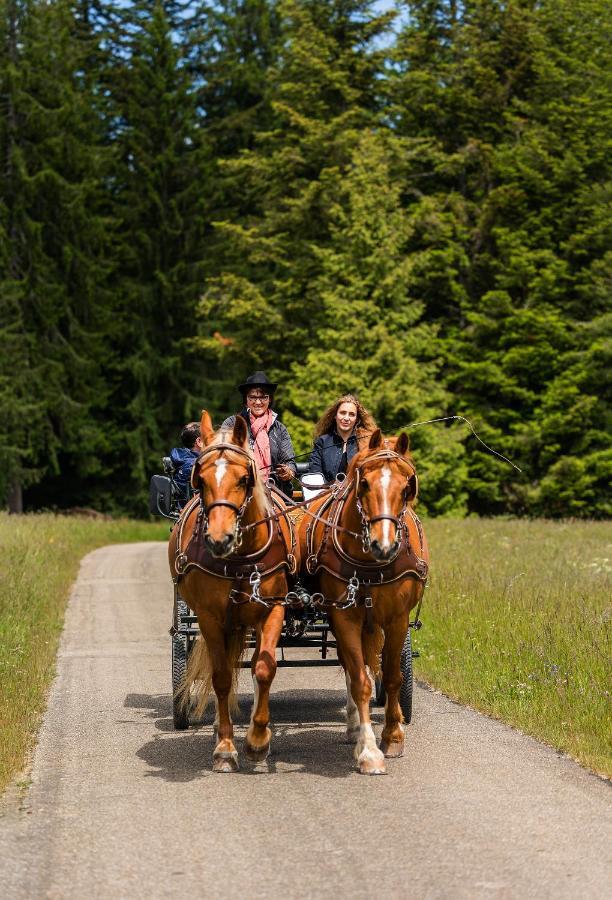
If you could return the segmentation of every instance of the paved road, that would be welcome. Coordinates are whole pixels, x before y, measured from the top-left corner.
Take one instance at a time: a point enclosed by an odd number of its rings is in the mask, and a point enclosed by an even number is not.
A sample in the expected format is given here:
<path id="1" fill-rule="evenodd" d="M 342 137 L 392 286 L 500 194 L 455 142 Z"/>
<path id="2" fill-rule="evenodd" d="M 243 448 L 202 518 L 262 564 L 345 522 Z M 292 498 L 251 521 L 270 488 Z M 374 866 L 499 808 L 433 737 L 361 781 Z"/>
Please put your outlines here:
<path id="1" fill-rule="evenodd" d="M 609 786 L 538 743 L 428 691 L 417 689 L 406 757 L 389 761 L 386 777 L 362 777 L 351 768 L 351 748 L 342 742 L 343 678 L 336 669 L 279 669 L 273 694 L 274 757 L 254 767 L 246 762 L 236 775 L 211 774 L 212 733 L 210 725 L 177 734 L 172 728 L 169 688 L 169 644 L 170 592 L 163 546 L 154 543 L 105 548 L 89 555 L 83 562 L 69 608 L 56 679 L 34 763 L 31 787 L 19 806 L 10 795 L 0 813 L 0 881 L 3 897 L 16 898 L 254 898 L 361 897 L 460 898 L 587 898 L 611 896 L 610 855 L 612 829 Z M 246 678 L 241 723 L 247 720 Z"/>

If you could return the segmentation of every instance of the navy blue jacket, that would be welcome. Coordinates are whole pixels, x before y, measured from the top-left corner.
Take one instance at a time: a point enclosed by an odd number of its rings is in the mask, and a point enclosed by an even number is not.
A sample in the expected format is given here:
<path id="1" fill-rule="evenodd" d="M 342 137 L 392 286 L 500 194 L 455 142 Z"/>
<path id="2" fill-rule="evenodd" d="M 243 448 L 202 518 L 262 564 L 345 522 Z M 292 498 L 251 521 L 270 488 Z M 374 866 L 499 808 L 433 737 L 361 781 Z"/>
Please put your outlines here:
<path id="1" fill-rule="evenodd" d="M 335 432 L 321 435 L 315 442 L 309 461 L 309 473 L 322 473 L 326 482 L 333 482 L 340 469 L 344 442 L 342 438 Z M 347 441 L 347 465 L 358 450 L 357 436 L 354 432 Z"/>
<path id="2" fill-rule="evenodd" d="M 182 447 L 172 448 L 170 457 L 175 469 L 174 480 L 180 492 L 182 501 L 181 506 L 188 500 L 191 495 L 190 481 L 193 466 L 198 457 L 198 451 L 189 449 Z"/>

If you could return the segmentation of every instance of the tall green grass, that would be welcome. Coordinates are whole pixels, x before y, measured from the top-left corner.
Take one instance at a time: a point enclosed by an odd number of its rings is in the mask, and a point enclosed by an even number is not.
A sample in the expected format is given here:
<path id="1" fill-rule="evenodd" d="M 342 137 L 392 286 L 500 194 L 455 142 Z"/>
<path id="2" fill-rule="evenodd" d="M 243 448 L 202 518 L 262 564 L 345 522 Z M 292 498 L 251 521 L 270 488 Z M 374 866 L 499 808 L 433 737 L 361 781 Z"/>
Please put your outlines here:
<path id="1" fill-rule="evenodd" d="M 2 586 L 0 597 L 0 792 L 22 766 L 27 752 L 32 745 L 45 704 L 47 690 L 54 672 L 57 649 L 70 587 L 76 576 L 81 558 L 92 549 L 112 543 L 147 540 L 167 539 L 169 531 L 167 523 L 142 523 L 126 520 L 91 520 L 47 514 L 39 515 L 9 516 L 0 512 L 0 582 Z"/>
<path id="2" fill-rule="evenodd" d="M 415 673 L 457 700 L 504 720 L 566 752 L 596 771 L 612 776 L 610 684 L 610 621 L 612 617 L 612 523 L 565 523 L 469 519 L 426 522 L 432 557 L 431 577 L 421 616 L 426 625 L 414 640 L 421 654 Z M 34 739 L 53 672 L 66 602 L 83 554 L 108 543 L 168 538 L 168 524 L 86 520 L 49 515 L 10 517 L 0 514 L 0 791 L 19 769 Z"/>
<path id="3" fill-rule="evenodd" d="M 414 673 L 456 699 L 510 723 L 548 743 L 602 774 L 612 775 L 611 659 L 610 622 L 612 618 L 612 523 L 487 520 L 436 520 L 425 523 L 432 556 L 431 576 L 421 615 L 425 625 L 414 641 L 421 654 Z"/>

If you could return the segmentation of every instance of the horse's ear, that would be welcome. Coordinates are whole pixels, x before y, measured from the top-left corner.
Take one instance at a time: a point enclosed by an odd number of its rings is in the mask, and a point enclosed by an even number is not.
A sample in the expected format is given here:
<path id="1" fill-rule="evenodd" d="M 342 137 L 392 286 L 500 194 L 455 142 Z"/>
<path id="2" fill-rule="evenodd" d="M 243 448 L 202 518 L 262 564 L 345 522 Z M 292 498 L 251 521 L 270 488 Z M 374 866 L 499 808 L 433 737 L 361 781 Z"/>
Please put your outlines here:
<path id="1" fill-rule="evenodd" d="M 399 436 L 396 443 L 395 448 L 395 452 L 401 455 L 405 455 L 409 447 L 409 440 L 408 435 L 403 431 Z"/>
<path id="2" fill-rule="evenodd" d="M 244 447 L 247 441 L 248 435 L 248 427 L 246 421 L 241 415 L 236 415 L 232 436 L 232 443 L 233 443 L 240 447 Z"/>
<path id="3" fill-rule="evenodd" d="M 369 445 L 369 449 L 374 450 L 380 448 L 382 444 L 382 435 L 381 431 L 378 427 L 372 434 L 370 438 Z"/>
<path id="4" fill-rule="evenodd" d="M 200 435 L 204 443 L 214 432 L 211 419 L 209 414 L 207 410 L 202 410 L 201 416 L 200 429 Z"/>

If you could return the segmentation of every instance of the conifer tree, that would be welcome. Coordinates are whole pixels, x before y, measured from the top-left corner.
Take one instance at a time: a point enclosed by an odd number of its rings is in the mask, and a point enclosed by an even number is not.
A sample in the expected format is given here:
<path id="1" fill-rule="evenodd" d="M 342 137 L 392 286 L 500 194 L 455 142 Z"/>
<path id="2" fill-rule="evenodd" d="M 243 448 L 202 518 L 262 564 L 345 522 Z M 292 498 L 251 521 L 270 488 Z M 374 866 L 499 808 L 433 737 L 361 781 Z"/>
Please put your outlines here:
<path id="1" fill-rule="evenodd" d="M 559 505 L 549 505 L 554 477 L 546 472 L 575 450 L 595 452 L 601 482 L 602 423 L 606 420 L 605 402 L 588 395 L 601 376 L 584 372 L 578 358 L 590 369 L 602 352 L 590 354 L 584 344 L 585 330 L 573 323 L 601 311 L 602 287 L 609 267 L 605 247 L 610 218 L 603 208 L 605 192 L 596 186 L 609 178 L 604 149 L 610 128 L 609 105 L 604 110 L 609 53 L 604 37 L 609 11 L 597 0 L 573 3 L 509 4 L 490 2 L 409 4 L 412 14 L 399 43 L 400 74 L 394 86 L 394 116 L 400 132 L 424 144 L 418 165 L 407 167 L 407 182 L 418 200 L 408 199 L 419 242 L 410 248 L 418 254 L 426 317 L 446 323 L 446 381 L 460 412 L 472 416 L 488 442 L 522 463 L 526 478 L 520 479 L 468 443 L 470 508 L 487 513 L 506 511 L 560 514 Z M 566 439 L 550 442 L 541 426 L 560 399 L 559 384 L 568 384 L 568 372 L 572 372 Z M 578 486 L 573 509 L 596 514 L 597 502 L 585 501 Z M 582 421 L 586 432 L 577 442 L 570 421 Z"/>
<path id="2" fill-rule="evenodd" d="M 88 418 L 93 401 L 104 391 L 98 376 L 100 349 L 98 337 L 100 285 L 104 283 L 106 235 L 99 204 L 99 125 L 88 88 L 81 77 L 88 46 L 76 37 L 69 3 L 50 4 L 10 0 L 2 8 L 2 75 L 3 126 L 0 133 L 3 254 L 6 264 L 1 278 L 2 330 L 0 334 L 0 400 L 3 431 L 0 440 L 0 479 L 7 479 L 12 509 L 19 510 L 21 489 L 58 470 L 60 454 L 73 454 L 79 468 L 88 466 L 83 446 L 96 449 Z"/>
<path id="3" fill-rule="evenodd" d="M 253 148 L 225 164 L 227 172 L 241 184 L 243 216 L 216 224 L 224 252 L 219 276 L 210 279 L 200 309 L 206 323 L 199 344 L 206 357 L 222 361 L 222 375 L 212 390 L 222 407 L 233 402 L 233 386 L 247 368 L 264 367 L 283 373 L 294 360 L 303 360 L 316 332 L 322 306 L 314 285 L 321 264 L 316 250 L 329 241 L 328 211 L 340 189 L 343 174 L 362 128 L 376 120 L 378 96 L 377 80 L 383 57 L 372 44 L 387 28 L 391 17 L 377 15 L 369 0 L 305 0 L 286 0 L 278 5 L 282 19 L 281 52 L 277 65 L 268 71 L 269 101 L 274 114 L 273 122 L 256 133 Z"/>
<path id="4" fill-rule="evenodd" d="M 342 190 L 330 210 L 330 244 L 317 252 L 322 267 L 314 286 L 323 303 L 322 321 L 303 366 L 294 366 L 289 391 L 291 408 L 302 412 L 286 417 L 295 434 L 311 437 L 313 413 L 316 418 L 323 407 L 345 392 L 357 393 L 386 433 L 393 434 L 417 421 L 445 415 L 448 398 L 438 379 L 439 367 L 436 351 L 437 327 L 421 322 L 423 305 L 412 293 L 412 257 L 405 252 L 411 233 L 410 220 L 401 206 L 401 182 L 393 176 L 389 161 L 401 155 L 402 141 L 367 130 L 358 141 L 343 182 Z M 409 431 L 423 485 L 421 499 L 429 513 L 461 512 L 464 502 L 462 452 L 457 433 L 439 426 Z"/>
<path id="5" fill-rule="evenodd" d="M 109 497 L 126 491 L 129 483 L 134 511 L 138 509 L 149 475 L 159 467 L 159 458 L 186 420 L 193 419 L 202 404 L 201 373 L 196 360 L 189 358 L 183 341 L 193 333 L 193 310 L 202 285 L 201 273 L 205 258 L 204 236 L 208 212 L 206 154 L 198 138 L 196 102 L 192 78 L 174 28 L 173 5 L 157 0 L 140 0 L 120 10 L 113 69 L 108 78 L 117 121 L 113 142 L 116 158 L 111 211 L 118 223 L 116 234 L 116 325 L 112 343 L 114 355 L 107 374 L 112 385 L 113 475 L 107 479 Z"/>

